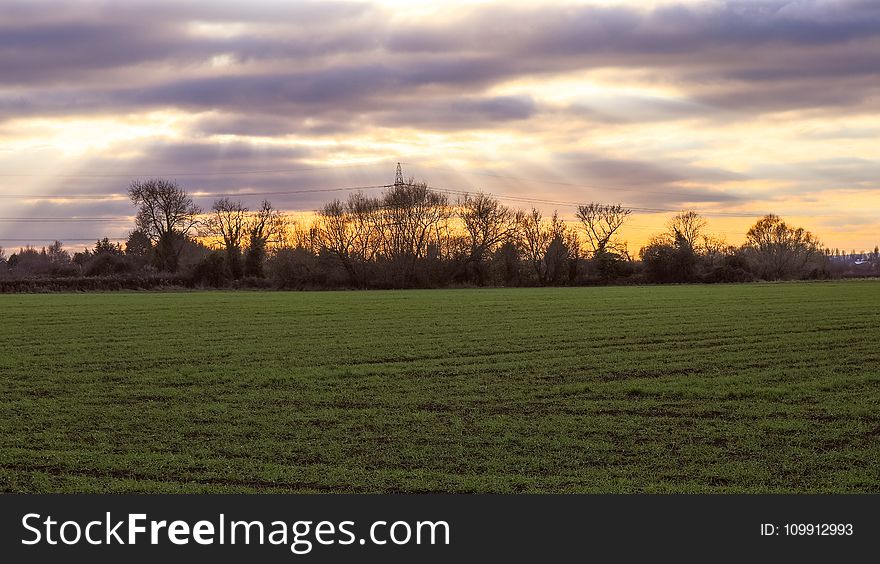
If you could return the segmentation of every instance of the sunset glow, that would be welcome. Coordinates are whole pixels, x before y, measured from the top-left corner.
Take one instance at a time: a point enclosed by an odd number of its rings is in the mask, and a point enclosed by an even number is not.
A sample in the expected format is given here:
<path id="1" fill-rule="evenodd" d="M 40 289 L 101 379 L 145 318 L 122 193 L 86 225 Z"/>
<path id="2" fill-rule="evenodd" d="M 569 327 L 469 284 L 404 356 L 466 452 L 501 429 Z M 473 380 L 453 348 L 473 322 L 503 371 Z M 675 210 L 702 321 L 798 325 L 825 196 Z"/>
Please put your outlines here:
<path id="1" fill-rule="evenodd" d="M 125 198 L 82 199 L 63 196 L 123 194 L 131 179 L 148 176 L 173 177 L 191 192 L 236 193 L 348 188 L 390 183 L 399 160 L 407 175 L 437 187 L 564 203 L 619 202 L 642 210 L 621 231 L 633 253 L 666 222 L 671 210 L 696 209 L 708 216 L 710 230 L 737 244 L 758 215 L 771 212 L 815 232 L 827 247 L 861 251 L 880 243 L 880 110 L 880 6 L 853 0 L 819 0 L 739 2 L 423 2 L 224 2 L 205 4 L 187 2 L 65 3 L 0 0 L 0 218 L 95 216 L 120 219 L 118 224 L 0 222 L 0 246 L 9 248 L 56 239 L 124 238 L 133 209 Z M 278 208 L 308 213 L 336 194 L 311 192 L 272 197 Z M 575 207 L 535 202 L 534 206 L 572 220 Z M 262 198 L 242 198 L 253 207 Z"/>

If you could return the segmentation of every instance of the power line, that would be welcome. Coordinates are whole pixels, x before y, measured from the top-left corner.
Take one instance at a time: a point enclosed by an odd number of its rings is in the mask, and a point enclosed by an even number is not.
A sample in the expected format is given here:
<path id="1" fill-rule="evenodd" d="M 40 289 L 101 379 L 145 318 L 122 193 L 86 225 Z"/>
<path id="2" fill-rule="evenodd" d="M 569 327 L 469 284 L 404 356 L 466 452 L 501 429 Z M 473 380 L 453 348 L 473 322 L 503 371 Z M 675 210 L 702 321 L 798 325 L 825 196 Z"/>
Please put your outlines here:
<path id="1" fill-rule="evenodd" d="M 248 192 L 219 192 L 193 191 L 190 195 L 194 198 L 235 197 L 239 198 L 296 195 L 314 193 L 325 193 L 392 188 L 398 185 L 396 179 L 395 184 L 383 184 L 329 188 L 306 188 L 291 190 Z M 98 201 L 107 200 L 128 199 L 128 195 L 117 193 L 104 194 L 33 195 L 21 194 L 0 194 L 0 198 L 34 200 L 54 200 L 77 199 Z M 484 192 L 485 194 L 499 199 L 525 203 L 575 207 L 584 204 L 579 202 L 556 200 L 496 193 Z M 0 221 L 121 221 L 123 219 L 109 218 L 44 218 L 0 218 Z M 766 215 L 766 212 L 730 212 L 694 209 L 699 213 L 706 216 L 733 217 L 751 218 Z M 638 214 L 676 213 L 682 210 L 675 208 L 643 207 L 622 204 Z M 439 193 L 459 195 L 473 194 L 476 190 L 469 190 L 428 186 L 432 190 Z M 818 215 L 811 214 L 812 217 L 823 217 Z M 124 219 L 130 220 L 130 216 Z"/>
<path id="2" fill-rule="evenodd" d="M 194 198 L 223 197 L 241 197 L 291 195 L 296 195 L 310 193 L 322 193 L 392 188 L 397 184 L 374 185 L 318 189 L 314 188 L 283 191 L 218 193 L 214 192 L 194 192 L 190 195 Z M 488 196 L 523 203 L 541 204 L 572 207 L 582 206 L 584 202 L 563 201 L 502 194 L 487 192 L 482 192 Z M 25 218 L 0 218 L 0 221 L 113 221 L 130 220 L 132 216 L 125 216 L 118 218 L 43 217 Z M 5 195 L 5 197 L 15 197 L 31 199 L 90 199 L 99 200 L 107 198 L 117 198 L 118 194 L 110 194 L 100 195 L 43 196 Z M 694 210 L 705 216 L 737 217 L 750 218 L 766 215 L 766 212 L 727 212 L 708 210 Z M 623 205 L 634 212 L 641 214 L 674 213 L 682 210 L 671 208 L 654 208 Z M 434 192 L 455 195 L 466 195 L 476 193 L 472 190 L 468 190 L 438 187 L 429 185 L 428 188 Z"/>
<path id="3" fill-rule="evenodd" d="M 250 192 L 219 192 L 193 191 L 190 195 L 194 198 L 231 197 L 259 197 L 293 195 L 313 193 L 323 193 L 390 188 L 397 185 L 402 175 L 398 167 L 397 176 L 394 185 L 389 184 L 333 188 L 309 188 L 293 190 Z M 0 194 L 0 198 L 32 200 L 55 200 L 76 199 L 97 201 L 106 200 L 128 200 L 127 194 L 112 193 L 108 194 L 31 195 L 23 194 Z M 518 202 L 562 206 L 580 206 L 581 202 L 562 201 L 495 193 L 485 194 L 500 199 Z M 385 163 L 370 163 L 366 165 L 355 164 L 291 169 L 272 169 L 241 171 L 217 171 L 208 174 L 256 174 L 266 172 L 278 172 L 343 168 L 355 166 L 371 166 Z M 766 215 L 766 212 L 729 212 L 706 210 L 694 210 L 706 216 L 751 218 Z M 608 189 L 600 187 L 558 181 L 525 179 L 521 177 L 472 172 L 466 174 L 476 174 L 551 184 L 574 186 L 596 189 Z M 638 214 L 674 213 L 682 210 L 676 208 L 662 208 L 631 206 L 625 206 Z M 459 195 L 474 193 L 476 190 L 431 187 L 432 190 L 443 193 Z M 419 167 L 455 169 L 433 165 L 414 165 Z M 673 194 L 669 192 L 639 190 L 644 193 Z M 177 176 L 202 174 L 202 173 L 178 173 Z M 636 191 L 637 189 L 617 188 L 615 189 Z M 811 214 L 812 218 L 822 216 Z M 173 176 L 172 173 L 160 176 Z"/>
<path id="4" fill-rule="evenodd" d="M 244 192 L 213 192 L 195 191 L 190 194 L 193 198 L 275 196 L 336 192 L 388 188 L 395 185 L 369 185 L 365 186 L 334 188 L 314 188 L 280 191 Z M 206 176 L 277 173 L 384 165 L 386 162 L 379 162 L 307 167 L 267 169 L 235 170 L 204 172 L 150 173 L 145 176 Z M 25 194 L 0 194 L 0 198 L 7 199 L 38 200 L 128 200 L 127 194 L 117 193 L 104 194 L 33 195 Z M 608 187 L 558 181 L 532 179 L 515 176 L 481 172 L 465 172 L 464 174 L 514 179 L 529 182 L 579 187 L 608 191 Z M 486 194 L 500 199 L 519 202 L 563 206 L 579 206 L 580 202 L 561 201 L 494 193 Z M 706 216 L 731 217 L 745 217 L 749 218 L 766 215 L 766 212 L 729 212 L 705 210 L 694 210 Z M 676 208 L 662 208 L 631 206 L 626 205 L 629 209 L 641 214 L 674 213 L 682 210 Z M 637 191 L 641 193 L 686 196 L 686 193 L 645 190 L 641 188 L 614 186 L 613 190 L 630 191 Z M 108 177 L 137 176 L 139 174 L 130 172 L 74 175 L 59 175 L 56 177 Z M 470 190 L 443 188 L 432 188 L 436 191 L 451 194 L 461 195 L 475 192 Z M 442 169 L 459 172 L 454 168 L 435 165 L 413 164 L 416 168 L 427 168 Z M 1 177 L 39 176 L 35 174 L 0 174 Z M 812 217 L 832 217 L 829 215 L 808 214 Z"/>

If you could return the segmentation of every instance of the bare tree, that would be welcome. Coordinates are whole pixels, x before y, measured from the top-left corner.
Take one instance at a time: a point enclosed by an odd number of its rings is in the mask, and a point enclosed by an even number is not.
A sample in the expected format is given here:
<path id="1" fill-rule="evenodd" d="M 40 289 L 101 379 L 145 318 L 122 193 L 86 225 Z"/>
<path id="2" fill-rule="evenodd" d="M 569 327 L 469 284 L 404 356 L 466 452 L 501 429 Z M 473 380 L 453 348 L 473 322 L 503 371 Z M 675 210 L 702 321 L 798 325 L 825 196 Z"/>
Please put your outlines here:
<path id="1" fill-rule="evenodd" d="M 260 208 L 251 214 L 247 222 L 247 227 L 248 243 L 252 245 L 255 239 L 262 241 L 264 245 L 272 243 L 282 243 L 286 235 L 286 231 L 288 227 L 288 220 L 286 216 L 274 207 L 268 200 L 264 200 L 261 204 Z"/>
<path id="2" fill-rule="evenodd" d="M 361 191 L 349 195 L 346 208 L 350 218 L 353 230 L 351 244 L 351 251 L 355 259 L 360 265 L 364 265 L 373 260 L 378 252 L 380 243 L 380 234 L 379 229 L 381 209 L 381 204 L 378 198 L 365 196 Z M 366 280 L 362 279 L 362 284 L 366 285 Z"/>
<path id="3" fill-rule="evenodd" d="M 677 214 L 667 222 L 668 231 L 673 241 L 675 240 L 676 234 L 680 234 L 682 238 L 691 249 L 696 250 L 698 242 L 704 234 L 707 222 L 700 214 L 693 210 L 686 210 Z"/>
<path id="4" fill-rule="evenodd" d="M 382 253 L 390 262 L 397 278 L 396 283 L 405 286 L 412 285 L 418 260 L 424 258 L 434 235 L 438 224 L 448 219 L 451 215 L 447 197 L 443 194 L 433 191 L 424 183 L 417 183 L 411 179 L 406 183 L 393 186 L 381 199 L 381 228 L 379 232 L 382 243 Z"/>
<path id="5" fill-rule="evenodd" d="M 338 258 L 353 284 L 358 285 L 358 281 L 351 256 L 354 237 L 354 229 L 351 218 L 347 212 L 345 203 L 341 200 L 337 199 L 325 204 L 317 213 L 319 218 L 317 223 L 320 245 L 329 252 Z"/>
<path id="6" fill-rule="evenodd" d="M 778 279 L 802 275 L 810 263 L 821 258 L 821 246 L 817 238 L 803 228 L 795 228 L 788 225 L 778 216 L 771 214 L 762 218 L 748 231 L 743 249 L 761 276 L 766 279 Z"/>
<path id="7" fill-rule="evenodd" d="M 129 187 L 129 196 L 132 202 L 138 209 L 136 217 L 136 226 L 146 234 L 156 245 L 158 267 L 173 272 L 177 270 L 179 255 L 185 238 L 198 227 L 201 210 L 187 193 L 174 181 L 155 178 L 143 181 L 134 180 Z"/>
<path id="8" fill-rule="evenodd" d="M 317 218 L 313 218 L 309 223 L 303 223 L 296 221 L 290 221 L 285 228 L 285 236 L 277 240 L 276 248 L 294 248 L 304 250 L 314 255 L 319 254 L 322 248 L 320 240 Z"/>
<path id="9" fill-rule="evenodd" d="M 633 211 L 620 205 L 607 205 L 595 203 L 578 206 L 577 216 L 585 230 L 591 253 L 595 257 L 609 251 L 625 253 L 625 244 L 616 242 L 612 239 Z"/>
<path id="10" fill-rule="evenodd" d="M 729 244 L 724 236 L 716 236 L 704 234 L 698 244 L 700 251 L 704 257 L 707 264 L 712 267 L 720 265 L 726 257 L 735 254 L 736 250 L 733 246 Z"/>
<path id="11" fill-rule="evenodd" d="M 236 249 L 240 251 L 244 240 L 247 218 L 249 211 L 240 201 L 233 201 L 227 197 L 215 201 L 212 207 L 212 217 L 206 221 L 206 225 L 210 234 L 220 238 L 225 249 Z"/>
<path id="12" fill-rule="evenodd" d="M 523 216 L 521 212 L 516 213 L 508 207 L 501 204 L 498 200 L 484 194 L 479 193 L 474 196 L 465 194 L 458 202 L 458 215 L 464 225 L 467 235 L 468 251 L 467 262 L 481 262 L 500 245 L 515 235 Z"/>
<path id="13" fill-rule="evenodd" d="M 335 200 L 327 204 L 319 211 L 316 232 L 320 246 L 337 257 L 348 275 L 351 283 L 357 287 L 365 287 L 367 283 L 367 266 L 375 257 L 379 249 L 381 206 L 378 199 L 368 197 L 360 193 L 349 194 L 348 201 Z"/>
<path id="14" fill-rule="evenodd" d="M 239 201 L 234 201 L 226 197 L 215 201 L 212 207 L 210 218 L 205 222 L 206 233 L 221 240 L 226 256 L 227 267 L 235 279 L 240 278 L 242 273 L 242 263 L 241 259 L 242 245 L 245 235 L 247 219 L 249 210 Z"/>
<path id="15" fill-rule="evenodd" d="M 544 219 L 542 213 L 534 207 L 530 212 L 521 216 L 520 225 L 521 244 L 524 258 L 529 264 L 538 282 L 545 285 L 548 281 L 548 258 L 554 261 L 550 266 L 554 274 L 560 273 L 561 262 L 564 257 L 564 242 L 566 227 L 555 211 L 549 222 Z M 549 253 L 550 248 L 555 242 L 553 252 Z"/>
<path id="16" fill-rule="evenodd" d="M 529 264 L 536 277 L 539 281 L 543 281 L 543 270 L 542 266 L 544 253 L 549 242 L 547 232 L 544 226 L 543 216 L 541 212 L 534 207 L 530 212 L 522 216 L 520 228 L 523 257 Z"/>
<path id="17" fill-rule="evenodd" d="M 264 200 L 259 209 L 248 216 L 244 223 L 244 228 L 247 233 L 247 249 L 245 253 L 244 268 L 244 274 L 248 276 L 263 277 L 263 265 L 269 244 L 275 244 L 279 246 L 284 246 L 287 239 L 289 227 L 287 217 L 273 206 L 268 200 Z"/>

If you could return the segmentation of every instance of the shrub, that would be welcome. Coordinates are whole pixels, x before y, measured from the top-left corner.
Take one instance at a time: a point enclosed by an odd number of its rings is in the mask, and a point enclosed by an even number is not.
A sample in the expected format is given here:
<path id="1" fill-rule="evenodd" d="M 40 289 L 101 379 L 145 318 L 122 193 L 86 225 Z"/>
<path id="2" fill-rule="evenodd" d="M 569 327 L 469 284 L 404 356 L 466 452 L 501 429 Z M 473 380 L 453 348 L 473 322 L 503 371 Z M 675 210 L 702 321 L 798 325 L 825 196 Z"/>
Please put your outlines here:
<path id="1" fill-rule="evenodd" d="M 121 254 L 102 253 L 97 255 L 85 265 L 84 272 L 85 276 L 104 276 L 124 274 L 134 271 L 134 265 Z"/>
<path id="2" fill-rule="evenodd" d="M 192 284 L 213 287 L 221 287 L 226 285 L 231 278 L 231 274 L 228 267 L 223 253 L 219 251 L 215 251 L 210 253 L 194 265 L 191 275 Z"/>
<path id="3" fill-rule="evenodd" d="M 606 280 L 630 277 L 634 272 L 634 268 L 632 264 L 621 255 L 610 251 L 604 251 L 597 254 L 591 261 L 596 271 L 601 278 Z"/>
<path id="4" fill-rule="evenodd" d="M 271 289 L 272 285 L 272 282 L 266 278 L 250 276 L 246 276 L 233 282 L 231 287 L 234 289 Z"/>
<path id="5" fill-rule="evenodd" d="M 724 257 L 721 264 L 711 269 L 702 277 L 702 281 L 708 283 L 726 283 L 749 282 L 756 280 L 756 276 L 748 269 L 748 262 L 745 258 L 738 254 L 730 255 Z"/>
<path id="6" fill-rule="evenodd" d="M 156 275 L 137 277 L 115 276 L 89 277 L 28 278 L 10 279 L 0 279 L 0 293 L 40 293 L 70 291 L 101 291 L 177 289 L 191 286 L 191 281 L 185 277 L 173 275 Z"/>
<path id="7" fill-rule="evenodd" d="M 301 289 L 307 286 L 322 283 L 315 276 L 316 265 L 314 255 L 305 249 L 295 249 L 285 248 L 277 251 L 267 263 L 267 270 L 274 285 L 281 289 Z"/>
<path id="8" fill-rule="evenodd" d="M 680 232 L 676 232 L 673 239 L 662 237 L 655 238 L 639 252 L 645 269 L 645 274 L 650 281 L 662 283 L 667 282 L 692 282 L 698 279 L 697 274 L 699 263 L 699 258 L 694 251 L 692 246 Z"/>
<path id="9" fill-rule="evenodd" d="M 266 256 L 265 243 L 262 239 L 256 239 L 251 241 L 250 245 L 245 252 L 244 259 L 244 275 L 247 277 L 256 277 L 261 278 L 264 276 L 263 265 Z"/>

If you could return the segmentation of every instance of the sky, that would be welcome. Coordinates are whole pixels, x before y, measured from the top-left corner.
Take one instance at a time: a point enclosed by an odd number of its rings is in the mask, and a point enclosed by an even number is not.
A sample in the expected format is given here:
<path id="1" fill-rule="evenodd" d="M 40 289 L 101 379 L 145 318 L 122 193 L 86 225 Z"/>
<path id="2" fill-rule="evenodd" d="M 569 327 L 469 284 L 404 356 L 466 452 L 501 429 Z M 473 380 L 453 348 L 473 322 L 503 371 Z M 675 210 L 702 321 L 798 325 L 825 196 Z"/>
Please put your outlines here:
<path id="1" fill-rule="evenodd" d="M 575 203 L 621 203 L 637 210 L 621 233 L 634 253 L 678 209 L 696 209 L 707 216 L 710 230 L 737 245 L 760 214 L 773 213 L 814 232 L 828 247 L 862 251 L 880 244 L 880 2 L 865 0 L 481 2 L 101 1 L 0 0 L 0 246 L 8 249 L 60 239 L 73 248 L 102 237 L 123 238 L 132 226 L 133 207 L 124 195 L 133 178 L 174 178 L 207 209 L 218 194 L 236 194 L 252 208 L 265 196 L 283 210 L 307 212 L 360 186 L 369 194 L 393 180 L 397 161 L 409 175 L 443 191 L 488 191 L 514 207 L 537 207 L 573 220 Z"/>

